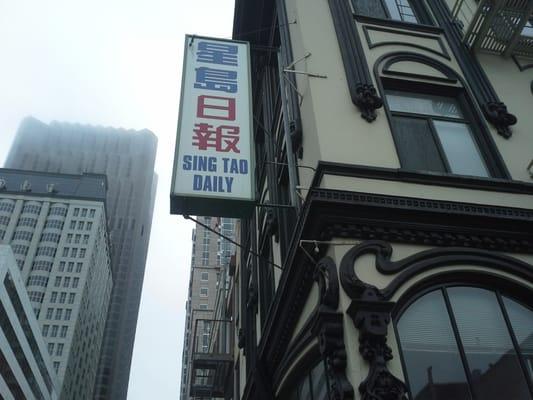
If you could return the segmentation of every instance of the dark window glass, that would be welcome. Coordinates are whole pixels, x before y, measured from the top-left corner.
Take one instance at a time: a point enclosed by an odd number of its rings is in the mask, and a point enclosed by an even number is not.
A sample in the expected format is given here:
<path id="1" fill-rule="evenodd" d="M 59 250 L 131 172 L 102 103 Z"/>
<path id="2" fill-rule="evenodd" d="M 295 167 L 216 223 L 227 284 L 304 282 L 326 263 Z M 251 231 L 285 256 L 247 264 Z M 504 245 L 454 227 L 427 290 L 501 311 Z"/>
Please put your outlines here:
<path id="1" fill-rule="evenodd" d="M 407 0 L 353 0 L 355 12 L 361 15 L 378 18 L 395 20 L 416 23 L 418 22 L 413 9 L 409 1 Z"/>
<path id="2" fill-rule="evenodd" d="M 444 172 L 465 175 L 488 177 L 489 173 L 477 144 L 469 123 L 465 118 L 458 101 L 454 98 L 432 95 L 394 91 L 387 91 L 386 96 L 391 114 L 392 128 L 399 157 L 403 168 L 426 171 Z"/>
<path id="3" fill-rule="evenodd" d="M 531 400 L 526 378 L 530 374 L 527 354 L 528 350 L 522 352 L 524 360 L 520 360 L 519 350 L 528 348 L 531 355 L 531 339 L 533 335 L 533 312 L 510 299 L 499 300 L 497 292 L 479 288 L 465 287 L 452 287 L 431 292 L 416 300 L 403 314 L 397 323 L 398 334 L 405 368 L 413 400 L 483 399 L 492 400 L 507 398 L 515 400 Z M 512 336 L 515 335 L 519 349 L 515 348 Z M 506 313 L 510 323 L 506 322 Z"/>

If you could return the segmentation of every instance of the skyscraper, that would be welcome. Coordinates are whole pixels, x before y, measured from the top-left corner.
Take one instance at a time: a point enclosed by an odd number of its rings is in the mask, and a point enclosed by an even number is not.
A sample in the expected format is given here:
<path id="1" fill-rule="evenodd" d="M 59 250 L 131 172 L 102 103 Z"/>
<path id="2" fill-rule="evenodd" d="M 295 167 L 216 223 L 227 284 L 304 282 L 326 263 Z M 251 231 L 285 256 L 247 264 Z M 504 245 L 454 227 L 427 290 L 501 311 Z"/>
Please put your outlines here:
<path id="1" fill-rule="evenodd" d="M 10 244 L 31 304 L 48 350 L 59 386 L 61 400 L 87 399 L 92 397 L 113 283 L 106 217 L 106 176 L 92 174 L 70 175 L 7 169 L 0 169 L 0 243 Z M 36 399 L 42 398 L 34 387 L 34 395 Z"/>
<path id="2" fill-rule="evenodd" d="M 197 223 L 197 225 L 192 234 L 192 255 L 188 297 L 186 305 L 186 321 L 182 359 L 182 370 L 180 400 L 187 400 L 202 397 L 211 397 L 206 393 L 200 396 L 199 391 L 191 393 L 191 385 L 200 383 L 194 375 L 192 365 L 193 353 L 198 352 L 207 353 L 210 345 L 211 332 L 214 327 L 212 323 L 214 319 L 222 320 L 218 310 L 224 308 L 226 284 L 228 277 L 228 269 L 234 245 L 214 232 Z M 233 238 L 235 230 L 235 220 L 226 218 L 199 217 L 199 222 L 229 238 Z"/>
<path id="3" fill-rule="evenodd" d="M 157 140 L 154 134 L 147 130 L 138 131 L 53 122 L 48 125 L 33 118 L 26 118 L 21 124 L 5 166 L 22 169 L 66 173 L 78 173 L 86 172 L 106 174 L 108 179 L 107 202 L 114 284 L 100 359 L 95 399 L 126 399 L 130 366 L 150 232 L 156 184 L 154 169 Z"/>

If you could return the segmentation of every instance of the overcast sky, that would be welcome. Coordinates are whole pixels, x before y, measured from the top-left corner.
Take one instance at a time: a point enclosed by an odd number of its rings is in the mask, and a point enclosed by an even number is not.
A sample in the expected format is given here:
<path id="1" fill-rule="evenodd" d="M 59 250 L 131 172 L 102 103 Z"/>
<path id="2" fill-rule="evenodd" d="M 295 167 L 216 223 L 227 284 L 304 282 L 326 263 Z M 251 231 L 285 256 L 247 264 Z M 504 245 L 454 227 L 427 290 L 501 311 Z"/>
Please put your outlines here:
<path id="1" fill-rule="evenodd" d="M 31 115 L 48 124 L 52 120 L 137 129 L 148 128 L 158 136 L 159 142 L 156 164 L 159 181 L 131 373 L 128 400 L 179 399 L 181 361 L 186 297 L 189 275 L 192 225 L 180 217 L 169 215 L 169 192 L 179 100 L 184 34 L 190 33 L 227 38 L 231 36 L 234 0 L 0 0 L 0 162 L 2 166 L 21 118 Z"/>

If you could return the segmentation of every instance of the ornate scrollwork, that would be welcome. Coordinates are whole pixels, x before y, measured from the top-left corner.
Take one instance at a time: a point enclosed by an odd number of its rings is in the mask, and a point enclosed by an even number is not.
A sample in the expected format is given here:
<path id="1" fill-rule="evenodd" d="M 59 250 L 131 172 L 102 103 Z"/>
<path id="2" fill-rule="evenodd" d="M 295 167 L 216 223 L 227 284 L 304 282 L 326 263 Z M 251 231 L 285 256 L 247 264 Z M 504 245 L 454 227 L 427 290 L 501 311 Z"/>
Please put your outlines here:
<path id="1" fill-rule="evenodd" d="M 395 303 L 387 301 L 379 289 L 360 280 L 354 270 L 354 262 L 360 256 L 367 253 L 373 253 L 381 259 L 389 259 L 392 252 L 391 246 L 385 242 L 377 241 L 370 241 L 353 248 L 344 256 L 341 262 L 340 273 L 342 287 L 352 300 L 347 312 L 353 320 L 354 325 L 359 331 L 359 351 L 364 360 L 371 364 L 368 376 L 358 387 L 363 400 L 406 400 L 407 387 L 404 383 L 390 373 L 387 367 L 387 362 L 393 358 L 391 349 L 387 344 L 387 334 L 390 321 L 390 313 Z"/>
<path id="2" fill-rule="evenodd" d="M 339 288 L 337 270 L 334 261 L 329 257 L 325 257 L 318 262 L 314 274 L 314 279 L 318 284 L 320 292 L 320 297 L 319 304 L 330 308 L 335 311 L 338 307 L 339 301 Z"/>
<path id="3" fill-rule="evenodd" d="M 343 334 L 343 317 L 341 313 L 336 312 L 339 304 L 339 289 L 337 268 L 333 260 L 329 257 L 324 257 L 317 264 L 314 273 L 314 280 L 318 283 L 320 294 L 319 303 L 316 310 L 315 319 L 311 329 L 318 338 L 320 352 L 325 364 L 325 368 L 328 378 L 330 398 L 337 400 L 350 400 L 354 399 L 354 391 L 346 376 L 345 371 L 347 363 L 347 359 Z"/>
<path id="4" fill-rule="evenodd" d="M 510 127 L 511 126 L 516 124 L 517 120 L 516 116 L 515 116 L 507 111 L 507 106 L 502 102 L 489 102 L 484 104 L 484 112 L 487 118 L 496 128 L 498 133 L 502 136 L 507 139 L 511 137 L 512 133 Z"/>
<path id="5" fill-rule="evenodd" d="M 355 96 L 354 102 L 361 111 L 361 117 L 365 119 L 368 122 L 373 122 L 377 117 L 376 110 L 382 107 L 383 103 L 382 99 L 378 96 L 377 92 L 374 86 L 369 84 L 361 84 L 357 86 Z"/>

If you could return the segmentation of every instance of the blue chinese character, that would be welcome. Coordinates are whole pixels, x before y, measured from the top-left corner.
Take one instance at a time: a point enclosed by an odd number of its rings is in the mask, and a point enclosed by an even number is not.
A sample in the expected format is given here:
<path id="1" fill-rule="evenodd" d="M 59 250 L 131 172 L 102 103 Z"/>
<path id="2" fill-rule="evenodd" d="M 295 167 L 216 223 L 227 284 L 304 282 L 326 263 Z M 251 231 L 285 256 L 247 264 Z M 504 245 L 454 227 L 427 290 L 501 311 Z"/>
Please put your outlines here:
<path id="1" fill-rule="evenodd" d="M 205 42 L 201 41 L 198 45 L 197 61 L 200 62 L 211 63 L 223 65 L 236 66 L 238 65 L 237 60 L 238 46 L 234 45 L 219 43 Z"/>
<path id="2" fill-rule="evenodd" d="M 237 71 L 230 71 L 215 69 L 205 67 L 201 67 L 196 69 L 196 82 L 193 86 L 196 88 L 213 90 L 222 91 L 230 93 L 237 93 Z"/>

